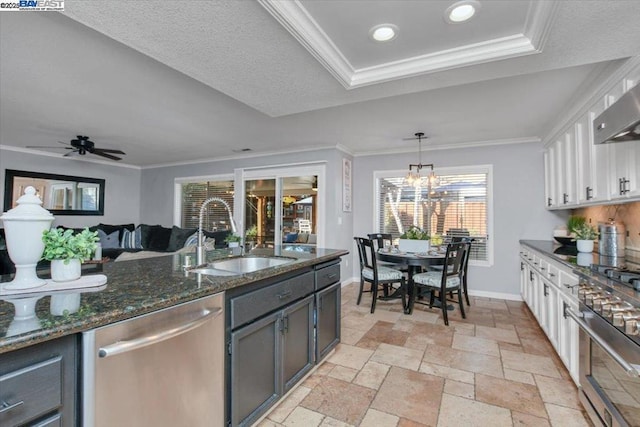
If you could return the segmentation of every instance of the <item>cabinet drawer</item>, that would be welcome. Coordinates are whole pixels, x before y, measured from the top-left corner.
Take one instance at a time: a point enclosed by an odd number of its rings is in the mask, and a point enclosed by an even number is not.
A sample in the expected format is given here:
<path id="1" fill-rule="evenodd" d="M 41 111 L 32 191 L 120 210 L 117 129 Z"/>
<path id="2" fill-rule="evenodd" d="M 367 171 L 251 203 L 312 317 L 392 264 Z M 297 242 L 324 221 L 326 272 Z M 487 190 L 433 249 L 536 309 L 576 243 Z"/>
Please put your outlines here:
<path id="1" fill-rule="evenodd" d="M 294 301 L 313 292 L 314 288 L 314 277 L 312 271 L 304 274 L 232 299 L 230 303 L 231 317 L 231 328 L 233 329 Z"/>
<path id="2" fill-rule="evenodd" d="M 5 374 L 0 377 L 0 401 L 2 405 L 0 409 L 0 425 L 7 426 L 20 425 L 55 409 L 62 405 L 62 357 L 58 356 Z"/>
<path id="3" fill-rule="evenodd" d="M 315 275 L 316 291 L 324 288 L 339 281 L 340 279 L 340 263 L 336 263 L 316 270 Z"/>

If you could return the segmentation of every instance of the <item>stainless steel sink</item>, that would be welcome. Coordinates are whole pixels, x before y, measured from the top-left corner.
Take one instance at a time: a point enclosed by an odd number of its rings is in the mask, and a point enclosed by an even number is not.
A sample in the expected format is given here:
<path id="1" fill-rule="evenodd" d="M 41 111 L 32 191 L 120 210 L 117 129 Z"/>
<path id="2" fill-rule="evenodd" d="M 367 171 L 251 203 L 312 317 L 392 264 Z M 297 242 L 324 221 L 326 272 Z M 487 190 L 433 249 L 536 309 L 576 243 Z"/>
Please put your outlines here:
<path id="1" fill-rule="evenodd" d="M 286 264 L 294 261 L 294 259 L 270 257 L 240 257 L 211 262 L 206 267 L 196 268 L 189 272 L 212 275 L 225 276 L 238 275 L 257 271 L 268 268 Z"/>

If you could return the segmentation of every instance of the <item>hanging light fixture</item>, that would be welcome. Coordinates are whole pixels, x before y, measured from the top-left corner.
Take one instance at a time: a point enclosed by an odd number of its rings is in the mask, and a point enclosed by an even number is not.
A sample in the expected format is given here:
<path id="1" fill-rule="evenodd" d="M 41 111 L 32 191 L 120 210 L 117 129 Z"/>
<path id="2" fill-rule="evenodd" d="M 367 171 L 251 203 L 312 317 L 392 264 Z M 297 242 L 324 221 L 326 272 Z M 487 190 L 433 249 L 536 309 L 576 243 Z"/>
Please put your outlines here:
<path id="1" fill-rule="evenodd" d="M 424 137 L 426 139 L 423 132 L 414 133 L 415 137 L 410 139 L 417 139 L 419 144 L 418 163 L 409 165 L 409 170 L 405 180 L 409 185 L 418 188 L 425 186 L 431 187 L 438 183 L 438 179 L 434 171 L 434 164 L 422 164 L 421 151 L 421 142 Z M 428 175 L 423 177 L 421 174 L 421 170 L 427 167 L 431 169 Z"/>

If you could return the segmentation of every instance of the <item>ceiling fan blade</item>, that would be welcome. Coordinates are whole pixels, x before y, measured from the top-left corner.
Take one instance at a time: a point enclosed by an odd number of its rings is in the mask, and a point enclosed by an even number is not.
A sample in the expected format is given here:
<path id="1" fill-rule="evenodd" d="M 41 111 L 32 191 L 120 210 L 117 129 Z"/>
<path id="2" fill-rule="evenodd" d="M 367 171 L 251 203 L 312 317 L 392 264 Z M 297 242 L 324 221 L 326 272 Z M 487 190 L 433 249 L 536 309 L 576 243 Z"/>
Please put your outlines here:
<path id="1" fill-rule="evenodd" d="M 74 153 L 78 153 L 78 150 L 74 150 L 72 151 L 71 151 L 63 155 L 63 157 L 69 157 L 73 155 Z"/>
<path id="2" fill-rule="evenodd" d="M 98 150 L 94 150 L 93 154 L 107 158 L 111 159 L 112 160 L 117 160 L 115 161 L 121 160 L 121 158 L 108 154 L 101 152 Z"/>
<path id="3" fill-rule="evenodd" d="M 56 141 L 59 143 L 65 145 L 69 145 L 69 143 L 68 142 Z"/>
<path id="4" fill-rule="evenodd" d="M 26 146 L 26 148 L 39 148 L 56 149 L 63 149 L 63 148 L 68 150 L 72 150 L 74 148 L 68 147 L 63 147 L 45 146 Z"/>
<path id="5" fill-rule="evenodd" d="M 98 148 L 94 148 L 94 152 L 98 152 L 109 153 L 120 154 L 125 155 L 126 153 L 120 150 L 114 149 L 108 149 Z"/>

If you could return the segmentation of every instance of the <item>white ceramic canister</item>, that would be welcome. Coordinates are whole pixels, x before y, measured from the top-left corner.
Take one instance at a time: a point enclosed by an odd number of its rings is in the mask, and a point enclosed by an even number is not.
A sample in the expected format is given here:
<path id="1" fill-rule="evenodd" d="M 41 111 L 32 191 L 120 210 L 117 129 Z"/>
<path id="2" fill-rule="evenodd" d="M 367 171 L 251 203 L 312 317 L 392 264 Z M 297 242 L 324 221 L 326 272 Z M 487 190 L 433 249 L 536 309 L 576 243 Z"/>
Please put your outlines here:
<path id="1" fill-rule="evenodd" d="M 9 256 L 16 266 L 16 272 L 13 281 L 4 284 L 4 289 L 26 289 L 38 287 L 44 285 L 46 281 L 37 277 L 36 266 L 44 251 L 44 244 L 42 238 L 44 230 L 49 230 L 54 219 L 53 214 L 41 207 L 42 201 L 37 195 L 34 187 L 28 185 L 23 194 L 17 201 L 18 206 L 6 212 L 0 217 L 4 226 L 7 248 Z"/>

